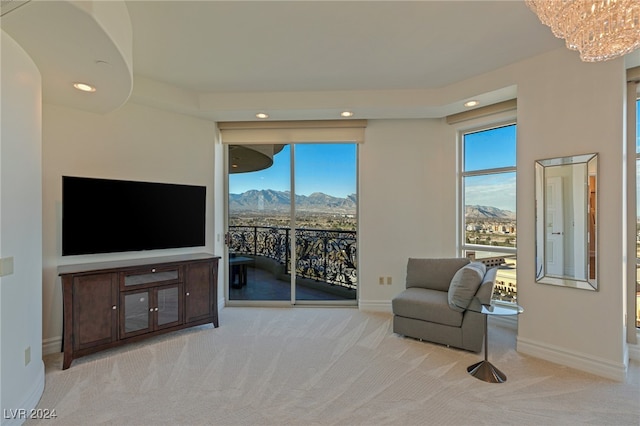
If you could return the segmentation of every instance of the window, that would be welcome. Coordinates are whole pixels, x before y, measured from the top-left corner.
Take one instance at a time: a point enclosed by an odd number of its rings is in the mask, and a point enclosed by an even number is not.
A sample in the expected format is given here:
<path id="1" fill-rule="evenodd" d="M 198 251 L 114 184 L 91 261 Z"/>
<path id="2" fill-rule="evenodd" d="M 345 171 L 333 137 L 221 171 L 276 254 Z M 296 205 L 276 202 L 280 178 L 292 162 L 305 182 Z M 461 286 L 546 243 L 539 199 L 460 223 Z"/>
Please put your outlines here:
<path id="1" fill-rule="evenodd" d="M 462 240 L 460 246 L 463 255 L 478 261 L 482 261 L 488 266 L 495 266 L 499 267 L 493 299 L 506 302 L 517 302 L 516 273 L 516 245 L 517 241 L 516 218 L 516 124 L 512 123 L 496 127 L 477 129 L 464 132 L 461 137 L 462 169 L 460 184 L 461 204 L 461 229 L 459 233 Z"/>

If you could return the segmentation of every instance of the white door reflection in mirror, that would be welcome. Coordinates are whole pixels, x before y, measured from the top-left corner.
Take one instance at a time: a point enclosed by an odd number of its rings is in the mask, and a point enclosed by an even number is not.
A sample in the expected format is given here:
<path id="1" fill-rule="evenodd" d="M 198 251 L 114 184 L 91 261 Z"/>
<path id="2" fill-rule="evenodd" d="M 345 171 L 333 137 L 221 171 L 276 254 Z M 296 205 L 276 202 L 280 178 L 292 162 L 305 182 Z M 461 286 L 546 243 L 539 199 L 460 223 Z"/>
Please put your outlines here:
<path id="1" fill-rule="evenodd" d="M 546 258 L 547 274 L 555 276 L 562 276 L 564 268 L 563 243 L 563 209 L 562 186 L 562 176 L 555 176 L 547 179 L 545 200 L 546 198 L 546 219 L 547 223 L 546 230 Z"/>

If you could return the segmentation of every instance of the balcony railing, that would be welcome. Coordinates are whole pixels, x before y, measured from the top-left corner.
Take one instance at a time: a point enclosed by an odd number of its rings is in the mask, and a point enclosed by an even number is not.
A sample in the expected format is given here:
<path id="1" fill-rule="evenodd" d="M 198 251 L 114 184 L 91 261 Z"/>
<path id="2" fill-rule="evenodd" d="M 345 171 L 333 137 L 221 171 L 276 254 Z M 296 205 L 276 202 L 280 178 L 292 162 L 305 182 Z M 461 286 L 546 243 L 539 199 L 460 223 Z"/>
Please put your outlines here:
<path id="1" fill-rule="evenodd" d="M 313 229 L 299 228 L 295 230 L 296 244 L 296 276 L 315 280 L 355 290 L 357 286 L 357 254 L 356 231 Z M 287 274 L 291 273 L 291 232 L 289 228 L 285 228 L 261 226 L 229 226 L 229 248 L 232 253 L 258 256 L 262 256 L 276 261 L 283 265 Z"/>

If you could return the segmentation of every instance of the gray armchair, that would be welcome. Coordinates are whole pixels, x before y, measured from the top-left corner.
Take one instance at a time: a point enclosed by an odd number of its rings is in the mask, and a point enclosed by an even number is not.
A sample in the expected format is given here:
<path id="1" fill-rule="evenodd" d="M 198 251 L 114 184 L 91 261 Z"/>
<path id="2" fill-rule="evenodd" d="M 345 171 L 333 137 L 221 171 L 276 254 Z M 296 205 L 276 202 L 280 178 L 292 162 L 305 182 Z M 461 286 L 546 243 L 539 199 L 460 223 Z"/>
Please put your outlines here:
<path id="1" fill-rule="evenodd" d="M 476 352 L 481 351 L 484 337 L 484 320 L 482 314 L 468 309 L 470 304 L 489 304 L 491 300 L 497 269 L 488 269 L 480 262 L 472 262 L 464 258 L 419 259 L 410 258 L 407 265 L 406 289 L 399 294 L 392 300 L 393 319 L 393 331 L 398 334 Z"/>

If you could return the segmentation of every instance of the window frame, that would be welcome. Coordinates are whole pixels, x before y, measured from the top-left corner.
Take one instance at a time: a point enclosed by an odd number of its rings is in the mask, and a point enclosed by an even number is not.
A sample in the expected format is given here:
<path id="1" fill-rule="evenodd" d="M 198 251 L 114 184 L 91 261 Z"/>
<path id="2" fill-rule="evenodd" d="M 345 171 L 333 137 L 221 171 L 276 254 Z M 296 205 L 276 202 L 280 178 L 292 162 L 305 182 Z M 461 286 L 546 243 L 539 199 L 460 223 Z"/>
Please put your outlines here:
<path id="1" fill-rule="evenodd" d="M 465 178 L 470 177 L 491 175 L 505 173 L 515 173 L 517 180 L 517 153 L 516 156 L 516 164 L 513 166 L 492 168 L 469 171 L 465 171 L 464 167 L 465 153 L 465 135 L 514 125 L 516 128 L 516 154 L 517 152 L 517 120 L 513 118 L 501 121 L 482 124 L 458 129 L 458 143 L 459 153 L 458 158 L 459 162 L 458 171 L 459 169 L 457 187 L 458 191 L 458 232 L 457 239 L 458 253 L 463 256 L 466 256 L 468 251 L 475 251 L 492 252 L 510 254 L 517 254 L 517 242 L 515 247 L 493 246 L 466 243 L 465 194 Z M 517 210 L 516 212 L 516 224 L 517 222 Z M 517 204 L 517 194 L 516 196 L 516 206 Z"/>
<path id="2" fill-rule="evenodd" d="M 637 219 L 639 212 L 636 205 L 636 224 L 634 228 L 634 233 L 636 241 L 636 247 L 634 255 L 635 259 L 635 274 L 636 278 L 633 284 L 636 288 L 634 302 L 632 303 L 634 307 L 633 314 L 635 317 L 636 330 L 638 334 L 638 338 L 640 341 L 640 312 L 637 292 L 638 280 L 637 278 L 638 274 L 638 269 L 640 269 L 640 257 L 638 257 L 637 240 L 638 230 L 637 223 Z M 636 148 L 635 160 L 636 168 L 640 167 L 639 166 L 640 160 L 640 153 Z M 636 191 L 636 197 L 640 196 L 640 188 L 637 182 L 637 176 L 635 181 Z M 640 104 L 640 99 L 638 99 L 638 103 Z"/>
<path id="3" fill-rule="evenodd" d="M 637 289 L 638 284 L 637 275 L 640 268 L 640 258 L 637 253 L 637 238 L 638 233 L 637 224 L 637 219 L 640 212 L 637 207 L 637 199 L 640 194 L 640 188 L 638 185 L 637 171 L 640 160 L 640 150 L 637 142 L 640 137 L 640 124 L 636 119 L 635 128 L 635 164 L 636 170 L 634 171 L 635 177 L 634 181 L 636 197 L 636 204 L 635 208 L 636 212 L 634 219 L 635 224 L 634 233 L 636 241 L 635 258 L 636 279 L 633 283 L 636 289 L 632 304 L 634 308 L 633 313 L 635 320 L 637 337 L 636 339 L 640 341 L 640 312 L 638 300 Z M 636 116 L 640 108 L 640 90 L 636 90 L 636 99 L 635 103 L 636 107 Z"/>

